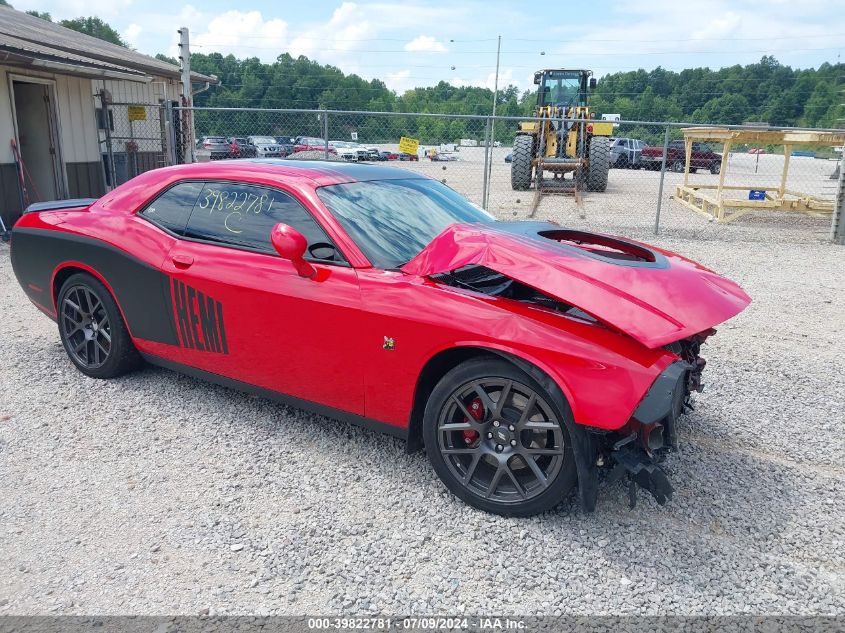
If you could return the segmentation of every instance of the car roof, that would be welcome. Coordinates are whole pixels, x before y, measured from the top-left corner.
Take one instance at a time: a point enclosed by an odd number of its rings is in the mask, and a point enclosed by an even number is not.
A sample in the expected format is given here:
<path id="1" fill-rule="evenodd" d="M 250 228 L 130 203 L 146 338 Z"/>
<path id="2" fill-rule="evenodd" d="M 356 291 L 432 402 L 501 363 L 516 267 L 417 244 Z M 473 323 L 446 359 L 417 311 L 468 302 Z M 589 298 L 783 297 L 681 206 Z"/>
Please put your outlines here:
<path id="1" fill-rule="evenodd" d="M 171 180 L 175 175 L 177 179 L 233 178 L 248 180 L 253 176 L 260 176 L 262 180 L 269 178 L 282 178 L 288 181 L 308 181 L 318 186 L 364 181 L 407 179 L 430 179 L 427 176 L 404 169 L 379 165 L 315 160 L 290 160 L 271 158 L 227 160 L 189 164 L 163 168 L 155 172 L 167 173 Z"/>

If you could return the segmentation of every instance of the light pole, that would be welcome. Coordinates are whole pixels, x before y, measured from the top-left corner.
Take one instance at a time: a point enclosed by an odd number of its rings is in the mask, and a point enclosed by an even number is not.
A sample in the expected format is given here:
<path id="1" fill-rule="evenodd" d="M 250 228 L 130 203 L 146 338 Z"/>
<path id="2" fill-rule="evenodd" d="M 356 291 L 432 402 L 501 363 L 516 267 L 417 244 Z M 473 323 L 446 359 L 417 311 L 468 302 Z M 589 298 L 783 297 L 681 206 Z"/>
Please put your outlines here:
<path id="1" fill-rule="evenodd" d="M 487 188 L 484 194 L 483 207 L 486 209 L 488 205 L 489 193 L 490 176 L 492 168 L 492 149 L 494 141 L 495 122 L 498 92 L 498 79 L 500 63 L 501 35 L 499 35 L 497 43 L 496 68 L 494 82 L 494 92 L 492 110 L 492 115 L 490 129 L 490 136 L 488 140 L 488 152 L 490 157 L 488 161 L 487 170 Z"/>

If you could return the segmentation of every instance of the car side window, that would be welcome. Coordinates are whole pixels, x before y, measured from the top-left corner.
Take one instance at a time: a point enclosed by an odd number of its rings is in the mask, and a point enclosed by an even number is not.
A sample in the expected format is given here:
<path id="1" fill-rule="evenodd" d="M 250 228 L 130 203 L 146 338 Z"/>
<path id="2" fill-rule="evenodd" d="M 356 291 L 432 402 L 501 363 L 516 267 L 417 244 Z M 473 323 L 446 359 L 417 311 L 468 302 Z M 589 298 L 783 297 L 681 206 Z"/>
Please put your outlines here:
<path id="1" fill-rule="evenodd" d="M 276 253 L 269 238 L 272 227 L 281 222 L 294 228 L 305 237 L 309 249 L 305 257 L 330 261 L 344 261 L 339 251 L 332 245 L 331 240 L 302 204 L 289 195 L 277 190 L 252 185 L 218 182 L 208 182 L 204 186 L 188 222 L 185 232 L 186 237 L 210 241 L 237 247 L 244 247 L 270 253 Z M 318 243 L 324 246 L 314 248 Z"/>
<path id="2" fill-rule="evenodd" d="M 183 182 L 168 189 L 146 206 L 139 214 L 155 224 L 179 235 L 183 234 L 192 210 L 203 188 L 203 183 L 193 182 Z"/>

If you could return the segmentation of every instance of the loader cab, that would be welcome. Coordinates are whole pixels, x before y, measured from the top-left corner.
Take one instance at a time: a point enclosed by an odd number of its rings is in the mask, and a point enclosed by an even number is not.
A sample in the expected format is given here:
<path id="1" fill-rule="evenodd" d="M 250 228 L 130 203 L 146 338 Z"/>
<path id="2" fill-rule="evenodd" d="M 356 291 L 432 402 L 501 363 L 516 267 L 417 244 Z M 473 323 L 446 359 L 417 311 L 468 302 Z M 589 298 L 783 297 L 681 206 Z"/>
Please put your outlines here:
<path id="1" fill-rule="evenodd" d="M 545 106 L 568 107 L 586 107 L 588 86 L 593 89 L 596 84 L 595 79 L 591 78 L 592 72 L 587 70 L 543 70 L 534 74 L 534 83 L 539 86 L 537 107 L 541 108 Z"/>

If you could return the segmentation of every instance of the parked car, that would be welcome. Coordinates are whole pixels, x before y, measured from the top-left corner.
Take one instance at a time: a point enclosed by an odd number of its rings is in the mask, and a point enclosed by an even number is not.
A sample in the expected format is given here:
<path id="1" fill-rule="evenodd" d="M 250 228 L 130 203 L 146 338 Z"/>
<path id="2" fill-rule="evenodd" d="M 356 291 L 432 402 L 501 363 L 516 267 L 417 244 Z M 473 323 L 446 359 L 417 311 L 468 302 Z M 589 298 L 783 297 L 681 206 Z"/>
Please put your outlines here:
<path id="1" fill-rule="evenodd" d="M 754 155 L 761 154 L 766 154 L 766 152 L 765 148 L 759 147 L 753 147 L 748 149 L 747 153 L 750 154 Z"/>
<path id="2" fill-rule="evenodd" d="M 246 137 L 231 137 L 226 140 L 229 144 L 229 154 L 230 158 L 253 158 L 257 156 L 257 150 L 256 146 L 249 142 Z"/>
<path id="3" fill-rule="evenodd" d="M 707 169 L 713 174 L 719 174 L 722 158 L 721 154 L 716 153 L 705 143 L 693 142 L 692 147 L 690 165 L 690 171 L 695 172 L 699 169 Z M 669 142 L 666 160 L 666 169 L 677 172 L 683 172 L 685 168 L 685 145 L 683 140 L 678 140 Z M 641 150 L 641 161 L 644 167 L 651 169 L 660 170 L 663 157 L 663 147 L 646 147 Z"/>
<path id="4" fill-rule="evenodd" d="M 258 158 L 277 157 L 282 157 L 281 149 L 275 138 L 271 136 L 248 136 L 248 141 L 256 147 Z"/>
<path id="5" fill-rule="evenodd" d="M 403 153 L 399 153 L 399 160 L 402 161 L 419 161 L 419 159 L 418 155 L 414 154 Z"/>
<path id="6" fill-rule="evenodd" d="M 280 152 L 283 157 L 289 155 L 294 152 L 295 138 L 288 136 L 276 136 L 275 139 L 280 148 Z"/>
<path id="7" fill-rule="evenodd" d="M 611 167 L 620 168 L 639 168 L 641 165 L 641 152 L 647 145 L 642 140 L 629 138 L 613 138 L 611 141 L 611 154 L 610 163 Z"/>
<path id="8" fill-rule="evenodd" d="M 329 141 L 330 146 L 334 148 L 339 158 L 347 161 L 351 161 L 355 162 L 368 160 L 369 154 L 367 150 L 356 143 L 344 141 Z"/>
<path id="9" fill-rule="evenodd" d="M 279 147 L 279 150 L 282 156 L 288 156 L 289 154 L 293 154 L 293 147 L 296 143 L 292 136 L 276 136 L 276 143 Z"/>
<path id="10" fill-rule="evenodd" d="M 399 159 L 399 154 L 395 152 L 385 151 L 380 151 L 378 161 L 393 161 Z"/>
<path id="11" fill-rule="evenodd" d="M 379 156 L 381 151 L 376 147 L 370 146 L 363 149 L 367 150 L 368 156 L 367 160 L 376 161 L 380 160 Z"/>
<path id="12" fill-rule="evenodd" d="M 316 137 L 301 136 L 296 138 L 296 141 L 294 147 L 294 152 L 311 151 L 326 151 L 326 140 Z M 336 154 L 335 148 L 330 145 L 328 149 L 329 153 Z"/>
<path id="13" fill-rule="evenodd" d="M 436 162 L 449 162 L 458 161 L 459 157 L 453 154 L 439 153 L 434 152 L 428 156 L 431 161 Z"/>
<path id="14" fill-rule="evenodd" d="M 665 504 L 673 489 L 661 464 L 675 446 L 677 420 L 701 386 L 701 347 L 716 325 L 741 312 L 751 300 L 737 284 L 679 255 L 626 239 L 564 228 L 552 222 L 500 222 L 437 180 L 402 169 L 345 164 L 232 161 L 190 164 L 145 172 L 97 200 L 56 201 L 26 212 L 12 228 L 10 259 L 20 287 L 36 307 L 57 322 L 60 339 L 71 363 L 86 377 L 111 379 L 147 362 L 390 433 L 405 440 L 409 450 L 425 448 L 433 468 L 449 490 L 472 506 L 504 515 L 528 516 L 553 508 L 577 487 L 583 509 L 595 509 L 600 466 L 624 476 Z M 145 381 L 123 381 L 110 389 L 142 389 Z M 33 336 L 30 346 L 53 345 Z"/>
<path id="15" fill-rule="evenodd" d="M 211 160 L 216 160 L 231 158 L 231 151 L 230 144 L 225 136 L 203 136 L 197 143 L 197 149 L 204 149 L 209 151 Z"/>

